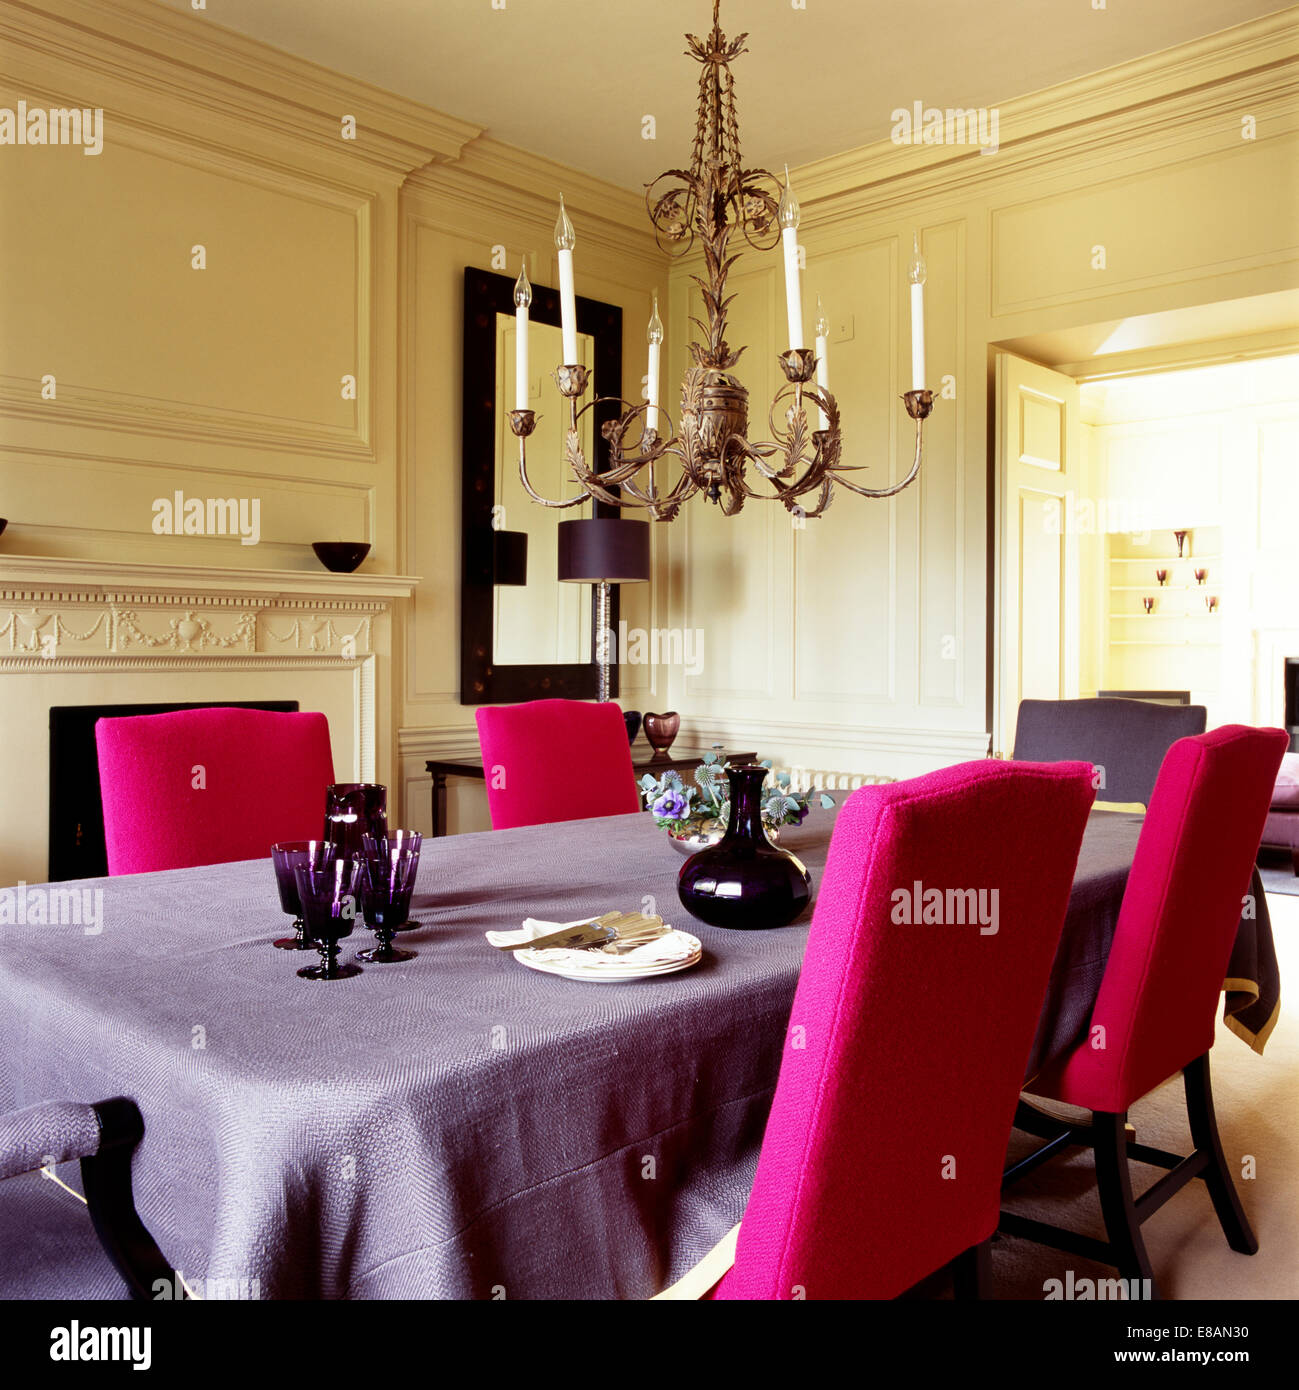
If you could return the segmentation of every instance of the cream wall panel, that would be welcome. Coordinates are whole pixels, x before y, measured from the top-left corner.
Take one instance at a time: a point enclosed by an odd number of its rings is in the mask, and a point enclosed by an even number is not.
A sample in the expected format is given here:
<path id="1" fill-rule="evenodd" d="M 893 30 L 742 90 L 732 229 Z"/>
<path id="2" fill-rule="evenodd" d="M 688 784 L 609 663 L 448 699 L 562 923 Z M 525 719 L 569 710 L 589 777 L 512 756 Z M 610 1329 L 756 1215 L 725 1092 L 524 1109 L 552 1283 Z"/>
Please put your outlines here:
<path id="1" fill-rule="evenodd" d="M 896 698 L 896 627 L 898 619 L 898 550 L 895 506 L 865 503 L 845 493 L 823 516 L 794 531 L 793 658 L 795 700 L 852 706 L 858 703 L 891 704 Z M 809 265 L 804 301 L 813 311 L 819 293 L 832 323 L 829 356 L 831 390 L 843 408 L 852 402 L 855 425 L 847 461 L 867 466 L 859 477 L 866 486 L 883 486 L 894 479 L 897 424 L 894 414 L 898 356 L 894 285 L 898 270 L 898 239 L 891 238 L 814 259 Z M 839 327 L 852 315 L 852 338 L 843 341 Z"/>
<path id="2" fill-rule="evenodd" d="M 1240 141 L 1232 149 L 1209 154 L 1199 151 L 1175 164 L 1143 168 L 1117 178 L 1021 202 L 1000 203 L 993 214 L 992 312 L 999 314 L 1134 291 L 1263 266 L 1293 265 L 1299 255 L 1299 198 L 1293 173 L 1299 166 L 1299 135 L 1287 132 L 1270 140 Z M 1105 247 L 1106 268 L 1093 269 L 1093 246 Z"/>
<path id="3" fill-rule="evenodd" d="M 1169 421 L 1159 425 L 1102 428 L 1105 449 L 1107 496 L 1139 522 L 1142 529 L 1215 525 L 1220 519 L 1222 466 L 1221 420 L 1211 419 L 1194 421 Z"/>
<path id="4" fill-rule="evenodd" d="M 793 526 L 789 514 L 781 507 L 749 499 L 737 515 L 728 518 L 702 495 L 695 495 L 672 526 L 684 528 L 680 537 L 685 552 L 683 627 L 704 633 L 706 668 L 697 675 L 678 674 L 676 687 L 690 708 L 732 708 L 739 703 L 788 698 L 789 662 L 778 660 L 779 644 L 789 640 L 779 607 L 787 610 Z M 766 414 L 775 386 L 775 357 L 786 345 L 774 349 L 777 319 L 784 325 L 783 289 L 771 264 L 756 256 L 745 257 L 730 274 L 729 289 L 738 296 L 730 308 L 727 341 L 749 345 L 733 372 L 749 390 L 749 437 L 767 438 Z M 703 317 L 702 305 L 696 291 L 690 298 L 690 315 Z M 677 395 L 681 371 L 671 373 L 672 395 Z M 689 324 L 686 337 L 694 338 L 699 331 Z"/>
<path id="5" fill-rule="evenodd" d="M 917 483 L 916 618 L 919 642 L 918 705 L 960 707 L 964 696 L 965 655 L 974 634 L 965 630 L 966 468 L 965 434 L 960 406 L 961 366 L 966 344 L 965 223 L 953 222 L 924 229 L 923 247 L 928 269 L 925 306 L 928 380 L 940 403 L 926 424 L 927 457 Z M 956 400 L 942 399 L 942 382 L 949 377 L 957 384 Z M 912 432 L 910 418 L 902 419 L 902 439 L 909 444 Z M 905 459 L 898 459 L 897 468 L 906 467 Z M 906 319 L 909 344 L 909 314 Z"/>
<path id="6" fill-rule="evenodd" d="M 61 460 L 58 464 L 59 489 L 50 488 L 51 460 L 11 454 L 4 458 L 5 505 L 18 519 L 9 544 L 27 553 L 76 555 L 84 553 L 85 538 L 97 532 L 113 537 L 120 557 L 158 562 L 269 567 L 272 554 L 287 568 L 297 567 L 312 540 L 373 539 L 373 489 L 368 484 L 319 481 L 300 477 L 191 468 L 181 463 L 158 464 L 94 459 Z M 177 490 L 187 499 L 233 499 L 257 505 L 260 540 L 247 546 L 236 536 L 197 536 L 153 534 L 154 502 L 162 499 L 173 505 Z M 121 554 L 123 544 L 136 553 Z"/>
<path id="7" fill-rule="evenodd" d="M 65 417 L 217 430 L 256 442 L 293 432 L 312 434 L 320 445 L 367 445 L 369 210 L 367 203 L 276 187 L 269 175 L 203 168 L 191 159 L 132 147 L 117 134 L 94 159 L 63 149 L 26 148 L 0 163 L 0 202 L 12 212 L 4 220 L 0 256 L 24 273 L 6 276 L 0 302 L 7 329 L 0 343 L 0 376 L 6 403 L 40 410 L 56 423 Z M 360 400 L 344 400 L 339 382 L 344 373 L 359 375 Z M 57 401 L 40 400 L 40 378 L 49 372 L 58 378 Z M 67 209 L 68 216 L 14 217 L 16 208 Z M 192 269 L 191 246 L 206 248 L 207 269 Z"/>

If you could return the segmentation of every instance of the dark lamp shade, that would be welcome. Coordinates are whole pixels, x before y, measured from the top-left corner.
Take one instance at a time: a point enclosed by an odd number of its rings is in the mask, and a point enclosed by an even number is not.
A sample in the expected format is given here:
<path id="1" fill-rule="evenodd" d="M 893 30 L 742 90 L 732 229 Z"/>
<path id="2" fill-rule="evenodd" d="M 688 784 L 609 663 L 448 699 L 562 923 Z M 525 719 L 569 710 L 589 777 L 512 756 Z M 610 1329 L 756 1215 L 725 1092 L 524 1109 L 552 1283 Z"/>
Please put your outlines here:
<path id="1" fill-rule="evenodd" d="M 525 586 L 527 581 L 528 533 L 502 530 L 495 530 L 493 534 L 493 584 L 500 586 Z"/>
<path id="2" fill-rule="evenodd" d="M 620 583 L 646 581 L 650 579 L 650 524 L 646 522 L 609 518 L 595 518 L 561 522 L 558 528 L 558 579 L 562 581 L 588 583 Z"/>

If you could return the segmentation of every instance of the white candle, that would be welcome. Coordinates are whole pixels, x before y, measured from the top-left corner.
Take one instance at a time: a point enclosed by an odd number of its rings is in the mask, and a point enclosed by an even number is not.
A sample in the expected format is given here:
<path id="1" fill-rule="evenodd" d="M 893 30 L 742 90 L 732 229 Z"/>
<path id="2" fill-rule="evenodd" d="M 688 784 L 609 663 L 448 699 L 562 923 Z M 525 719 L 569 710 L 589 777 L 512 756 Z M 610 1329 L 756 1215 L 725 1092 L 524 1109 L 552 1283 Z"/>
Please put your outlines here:
<path id="1" fill-rule="evenodd" d="M 646 429 L 657 431 L 659 426 L 659 391 L 661 346 L 664 335 L 663 326 L 658 314 L 657 291 L 653 297 L 653 307 L 647 330 L 648 352 Z"/>
<path id="2" fill-rule="evenodd" d="M 920 253 L 917 232 L 913 239 L 913 257 L 909 267 L 908 278 L 910 282 L 912 340 L 912 391 L 926 390 L 925 342 L 923 288 L 927 273 L 924 259 Z"/>
<path id="3" fill-rule="evenodd" d="M 515 286 L 514 297 L 516 305 L 516 378 L 515 409 L 520 411 L 529 409 L 529 357 L 528 352 L 529 308 L 532 297 L 532 290 L 527 276 L 525 262 Z"/>
<path id="4" fill-rule="evenodd" d="M 824 395 L 829 392 L 828 365 L 828 345 L 829 323 L 818 296 L 818 315 L 815 326 L 816 379 L 818 387 Z M 818 406 L 819 418 L 819 429 L 826 430 L 829 426 L 828 415 Z"/>
<path id="5" fill-rule="evenodd" d="M 562 342 L 564 361 L 562 365 L 577 365 L 579 361 L 578 355 L 573 250 L 575 243 L 575 234 L 561 195 L 560 211 L 555 230 L 555 242 L 558 249 L 558 264 L 560 285 Z"/>
<path id="6" fill-rule="evenodd" d="M 786 165 L 786 180 L 779 206 L 778 216 L 781 232 L 784 261 L 789 349 L 805 349 L 797 233 L 801 215 L 799 205 L 793 195 Z"/>

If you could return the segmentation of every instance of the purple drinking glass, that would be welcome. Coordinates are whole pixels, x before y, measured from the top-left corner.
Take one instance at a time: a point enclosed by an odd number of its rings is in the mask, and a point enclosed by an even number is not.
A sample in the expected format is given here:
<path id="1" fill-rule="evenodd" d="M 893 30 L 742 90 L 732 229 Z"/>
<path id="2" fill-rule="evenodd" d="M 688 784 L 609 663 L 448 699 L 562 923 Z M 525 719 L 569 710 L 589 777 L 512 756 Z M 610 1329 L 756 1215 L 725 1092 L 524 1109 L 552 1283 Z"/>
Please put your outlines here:
<path id="1" fill-rule="evenodd" d="M 391 839 L 366 836 L 363 843 L 361 903 L 366 924 L 374 931 L 379 943 L 377 947 L 357 952 L 357 959 L 370 963 L 394 963 L 414 958 L 419 953 L 393 947 L 393 935 L 406 924 L 419 861 L 422 836 L 417 832 L 398 830 Z"/>
<path id="2" fill-rule="evenodd" d="M 335 784 L 328 787 L 324 832 L 324 839 L 347 857 L 355 859 L 361 856 L 364 836 L 369 835 L 382 839 L 387 833 L 386 808 L 387 789 L 382 784 Z"/>
<path id="3" fill-rule="evenodd" d="M 276 939 L 273 944 L 278 948 L 289 950 L 315 950 L 314 943 L 304 935 L 302 912 L 295 876 L 296 866 L 307 862 L 324 842 L 318 841 L 291 841 L 271 846 L 271 854 L 282 910 L 293 917 L 294 936 Z"/>
<path id="4" fill-rule="evenodd" d="M 358 861 L 338 852 L 336 847 L 325 844 L 317 847 L 294 872 L 306 930 L 321 955 L 321 964 L 304 967 L 297 972 L 300 977 L 316 980 L 335 980 L 361 974 L 360 967 L 352 963 L 338 965 L 339 942 L 351 934 L 358 909 L 358 881 L 360 874 Z"/>

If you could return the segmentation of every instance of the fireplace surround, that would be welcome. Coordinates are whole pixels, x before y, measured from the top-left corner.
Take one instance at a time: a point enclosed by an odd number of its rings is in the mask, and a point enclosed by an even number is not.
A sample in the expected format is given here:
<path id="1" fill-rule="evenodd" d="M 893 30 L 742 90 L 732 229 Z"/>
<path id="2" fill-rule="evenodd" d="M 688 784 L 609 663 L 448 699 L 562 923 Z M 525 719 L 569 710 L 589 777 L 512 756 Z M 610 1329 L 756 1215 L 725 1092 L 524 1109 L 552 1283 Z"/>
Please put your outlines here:
<path id="1" fill-rule="evenodd" d="M 376 575 L 205 568 L 0 554 L 0 773 L 8 794 L 0 800 L 0 885 L 44 881 L 49 863 L 50 710 L 59 706 L 295 704 L 327 715 L 337 775 L 346 780 L 392 782 L 391 666 L 393 613 L 397 601 L 412 594 L 418 579 Z"/>

